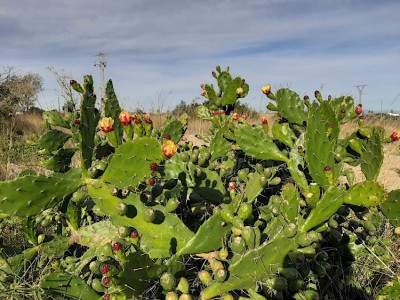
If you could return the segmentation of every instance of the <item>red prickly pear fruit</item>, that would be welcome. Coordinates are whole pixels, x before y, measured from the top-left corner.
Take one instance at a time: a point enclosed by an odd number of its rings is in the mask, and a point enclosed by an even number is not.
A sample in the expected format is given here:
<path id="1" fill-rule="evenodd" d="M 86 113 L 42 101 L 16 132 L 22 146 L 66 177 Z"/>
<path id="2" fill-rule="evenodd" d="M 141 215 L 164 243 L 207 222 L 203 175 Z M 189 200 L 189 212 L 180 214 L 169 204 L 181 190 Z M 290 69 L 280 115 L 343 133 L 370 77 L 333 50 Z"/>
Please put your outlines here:
<path id="1" fill-rule="evenodd" d="M 268 120 L 266 116 L 263 116 L 261 120 L 261 122 L 263 125 L 267 125 L 268 124 Z"/>
<path id="2" fill-rule="evenodd" d="M 138 238 L 139 236 L 138 232 L 135 230 L 130 233 L 130 238 Z"/>
<path id="3" fill-rule="evenodd" d="M 399 134 L 397 133 L 399 132 L 394 132 L 390 135 L 390 139 L 393 141 L 398 141 L 400 138 Z"/>
<path id="4" fill-rule="evenodd" d="M 148 181 L 150 186 L 154 186 L 156 182 L 155 178 L 154 177 L 150 177 Z"/>
<path id="5" fill-rule="evenodd" d="M 107 264 L 102 264 L 99 269 L 101 274 L 103 274 L 103 275 L 108 273 L 110 270 L 110 266 Z"/>
<path id="6" fill-rule="evenodd" d="M 239 119 L 239 114 L 237 113 L 233 113 L 232 118 L 232 119 L 236 121 L 237 120 Z"/>
<path id="7" fill-rule="evenodd" d="M 107 277 L 103 277 L 102 282 L 104 286 L 108 286 L 111 282 L 111 277 L 105 276 Z"/>
<path id="8" fill-rule="evenodd" d="M 131 117 L 129 112 L 127 111 L 122 111 L 119 115 L 119 119 L 121 123 L 125 126 L 127 126 L 131 124 Z"/>
<path id="9" fill-rule="evenodd" d="M 215 116 L 219 115 L 218 114 L 218 112 L 216 111 L 212 111 L 212 115 Z"/>
<path id="10" fill-rule="evenodd" d="M 111 295 L 109 294 L 104 294 L 103 299 L 106 300 L 110 300 L 111 299 Z"/>
<path id="11" fill-rule="evenodd" d="M 245 120 L 249 119 L 248 118 L 248 114 L 244 113 L 243 115 L 242 113 L 242 118 Z"/>
<path id="12" fill-rule="evenodd" d="M 116 242 L 112 245 L 112 249 L 115 251 L 118 251 L 122 249 L 123 247 L 123 246 L 120 242 Z"/>
<path id="13" fill-rule="evenodd" d="M 204 89 L 201 93 L 201 96 L 205 97 L 207 94 L 207 93 Z"/>
<path id="14" fill-rule="evenodd" d="M 150 163 L 149 167 L 151 171 L 157 171 L 158 167 L 158 164 L 154 162 L 152 163 Z"/>
<path id="15" fill-rule="evenodd" d="M 170 273 L 166 272 L 162 274 L 160 278 L 160 284 L 165 291 L 170 291 L 175 287 L 176 283 L 176 279 L 174 275 Z"/>
<path id="16" fill-rule="evenodd" d="M 359 115 L 363 112 L 362 107 L 363 106 L 359 105 L 355 108 L 355 112 L 358 116 Z"/>
<path id="17" fill-rule="evenodd" d="M 230 182 L 228 186 L 230 190 L 232 190 L 236 189 L 236 183 L 234 182 Z"/>

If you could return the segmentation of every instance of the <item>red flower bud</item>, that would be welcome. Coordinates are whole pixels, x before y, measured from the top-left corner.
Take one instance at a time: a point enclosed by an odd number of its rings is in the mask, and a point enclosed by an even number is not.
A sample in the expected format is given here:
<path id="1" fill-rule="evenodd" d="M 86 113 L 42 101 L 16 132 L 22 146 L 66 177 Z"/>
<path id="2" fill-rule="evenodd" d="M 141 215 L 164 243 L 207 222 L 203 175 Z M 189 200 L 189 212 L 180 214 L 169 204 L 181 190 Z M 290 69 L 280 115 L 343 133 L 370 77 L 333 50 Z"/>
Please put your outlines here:
<path id="1" fill-rule="evenodd" d="M 261 123 L 264 125 L 268 124 L 268 120 L 267 120 L 266 116 L 262 116 Z"/>
<path id="2" fill-rule="evenodd" d="M 119 242 L 115 242 L 112 246 L 112 247 L 114 251 L 118 251 L 122 249 L 123 245 Z"/>
<path id="3" fill-rule="evenodd" d="M 236 183 L 234 182 L 229 182 L 229 185 L 228 186 L 230 190 L 232 190 L 236 189 Z"/>
<path id="4" fill-rule="evenodd" d="M 205 97 L 207 93 L 205 90 L 201 92 L 201 96 Z"/>
<path id="5" fill-rule="evenodd" d="M 324 166 L 324 171 L 327 172 L 331 171 L 331 167 L 330 166 L 326 166 L 325 168 Z"/>
<path id="6" fill-rule="evenodd" d="M 99 267 L 101 268 L 99 269 L 101 274 L 103 274 L 103 275 L 108 273 L 110 269 L 110 266 L 107 264 L 103 264 Z"/>
<path id="7" fill-rule="evenodd" d="M 360 105 L 356 107 L 355 112 L 356 114 L 360 115 L 363 111 L 361 106 Z"/>
<path id="8" fill-rule="evenodd" d="M 131 124 L 131 117 L 129 113 L 130 112 L 124 111 L 122 111 L 119 115 L 119 119 L 121 123 L 125 126 L 127 126 Z"/>
<path id="9" fill-rule="evenodd" d="M 158 167 L 158 164 L 153 162 L 154 163 L 150 163 L 150 170 L 153 171 L 157 171 Z"/>
<path id="10" fill-rule="evenodd" d="M 243 115 L 242 113 L 242 118 L 245 120 L 247 120 L 248 116 L 248 114 L 244 113 Z"/>
<path id="11" fill-rule="evenodd" d="M 155 178 L 154 177 L 150 177 L 148 181 L 150 186 L 154 186 L 156 182 Z"/>
<path id="12" fill-rule="evenodd" d="M 232 116 L 233 120 L 238 120 L 239 118 L 239 114 L 238 113 L 234 113 Z"/>
<path id="13" fill-rule="evenodd" d="M 138 238 L 139 236 L 138 232 L 135 230 L 130 233 L 130 238 Z"/>
<path id="14" fill-rule="evenodd" d="M 393 132 L 390 136 L 391 140 L 394 141 L 398 141 L 400 138 L 399 134 L 397 133 L 399 132 Z"/>
<path id="15" fill-rule="evenodd" d="M 218 114 L 218 112 L 216 111 L 212 111 L 212 115 L 215 116 L 219 115 Z"/>

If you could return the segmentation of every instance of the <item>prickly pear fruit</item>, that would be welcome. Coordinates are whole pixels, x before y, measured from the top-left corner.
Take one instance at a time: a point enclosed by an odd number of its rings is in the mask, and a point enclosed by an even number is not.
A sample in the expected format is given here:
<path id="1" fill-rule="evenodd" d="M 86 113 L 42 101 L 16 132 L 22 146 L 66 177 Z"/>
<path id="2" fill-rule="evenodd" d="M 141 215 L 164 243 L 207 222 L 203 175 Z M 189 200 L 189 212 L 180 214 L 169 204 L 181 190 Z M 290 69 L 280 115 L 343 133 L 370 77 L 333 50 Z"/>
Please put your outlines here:
<path id="1" fill-rule="evenodd" d="M 188 294 L 189 292 L 189 284 L 188 280 L 184 277 L 181 277 L 178 284 L 176 288 L 177 291 L 179 291 L 184 294 Z"/>
<path id="2" fill-rule="evenodd" d="M 198 277 L 200 281 L 200 282 L 207 286 L 211 283 L 212 279 L 211 275 L 208 271 L 204 270 L 203 270 L 198 273 Z"/>
<path id="3" fill-rule="evenodd" d="M 170 273 L 166 272 L 162 274 L 160 278 L 160 284 L 165 291 L 170 291 L 175 287 L 176 283 L 176 279 L 174 275 Z"/>

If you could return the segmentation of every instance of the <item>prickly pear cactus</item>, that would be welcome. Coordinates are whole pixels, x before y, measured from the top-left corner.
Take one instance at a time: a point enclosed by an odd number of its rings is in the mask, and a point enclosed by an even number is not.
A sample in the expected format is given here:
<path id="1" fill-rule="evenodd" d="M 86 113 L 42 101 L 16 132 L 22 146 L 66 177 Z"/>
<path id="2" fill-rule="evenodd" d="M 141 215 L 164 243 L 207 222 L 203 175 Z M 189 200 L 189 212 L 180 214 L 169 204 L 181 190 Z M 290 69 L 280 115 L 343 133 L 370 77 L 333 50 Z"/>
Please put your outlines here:
<path id="1" fill-rule="evenodd" d="M 177 118 L 170 117 L 157 129 L 149 114 L 132 114 L 121 109 L 111 81 L 107 84 L 104 112 L 97 112 L 92 76 L 85 76 L 83 86 L 72 80 L 71 87 L 82 96 L 80 111 L 64 117 L 54 112 L 46 112 L 43 117 L 48 130 L 36 142 L 45 167 L 53 172 L 47 177 L 27 172 L 12 181 L 0 182 L 0 217 L 18 220 L 27 244 L 21 251 L 7 252 L 8 258 L 2 254 L 10 249 L 1 244 L 0 273 L 0 291 L 15 288 L 11 282 L 27 278 L 26 269 L 40 270 L 36 283 L 44 293 L 68 299 L 270 299 L 316 299 L 320 296 L 331 299 L 342 297 L 331 278 L 340 278 L 341 285 L 349 285 L 350 274 L 344 274 L 338 261 L 349 267 L 356 258 L 385 264 L 389 258 L 385 243 L 377 240 L 383 212 L 399 233 L 398 191 L 387 192 L 376 180 L 383 160 L 383 143 L 388 141 L 382 128 L 364 125 L 361 119 L 353 133 L 339 139 L 341 125 L 354 120 L 362 113 L 361 106 L 354 107 L 353 98 L 345 96 L 325 99 L 317 90 L 314 102 L 306 95 L 303 100 L 291 89 L 280 89 L 274 93 L 268 84 L 261 91 L 272 101 L 266 106 L 278 114 L 277 122 L 269 125 L 265 116 L 259 124 L 251 124 L 244 113 L 241 117 L 235 110 L 235 103 L 248 94 L 249 86 L 245 80 L 217 67 L 213 74 L 216 84 L 201 85 L 205 103 L 197 108 L 197 116 L 210 122 L 210 130 L 199 147 L 184 138 L 188 120 L 187 114 Z M 355 183 L 352 167 L 360 166 L 367 180 Z M 385 287 L 380 293 L 397 295 L 395 290 Z M 80 166 L 73 168 L 73 157 L 80 158 Z M 372 278 L 376 275 L 372 269 L 365 273 Z M 330 292 L 325 286 L 335 286 Z"/>

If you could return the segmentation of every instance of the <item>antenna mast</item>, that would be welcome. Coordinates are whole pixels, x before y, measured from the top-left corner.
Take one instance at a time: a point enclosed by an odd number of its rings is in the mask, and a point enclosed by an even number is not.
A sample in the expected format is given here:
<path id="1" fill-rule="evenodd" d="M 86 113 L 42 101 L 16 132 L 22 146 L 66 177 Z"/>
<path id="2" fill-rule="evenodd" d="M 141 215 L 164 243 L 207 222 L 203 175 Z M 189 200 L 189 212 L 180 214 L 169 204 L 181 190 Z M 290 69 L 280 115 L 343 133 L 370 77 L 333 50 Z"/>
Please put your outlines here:
<path id="1" fill-rule="evenodd" d="M 101 97 L 101 103 L 102 109 L 103 109 L 105 98 L 105 72 L 106 64 L 105 55 L 101 52 L 100 52 L 96 55 L 98 58 L 98 63 L 97 61 L 94 65 L 95 67 L 99 67 L 100 73 L 100 81 L 101 87 L 100 85 Z"/>
<path id="2" fill-rule="evenodd" d="M 368 86 L 365 84 L 360 85 L 354 86 L 357 88 L 359 92 L 359 104 L 362 104 L 362 92 L 365 86 Z"/>

